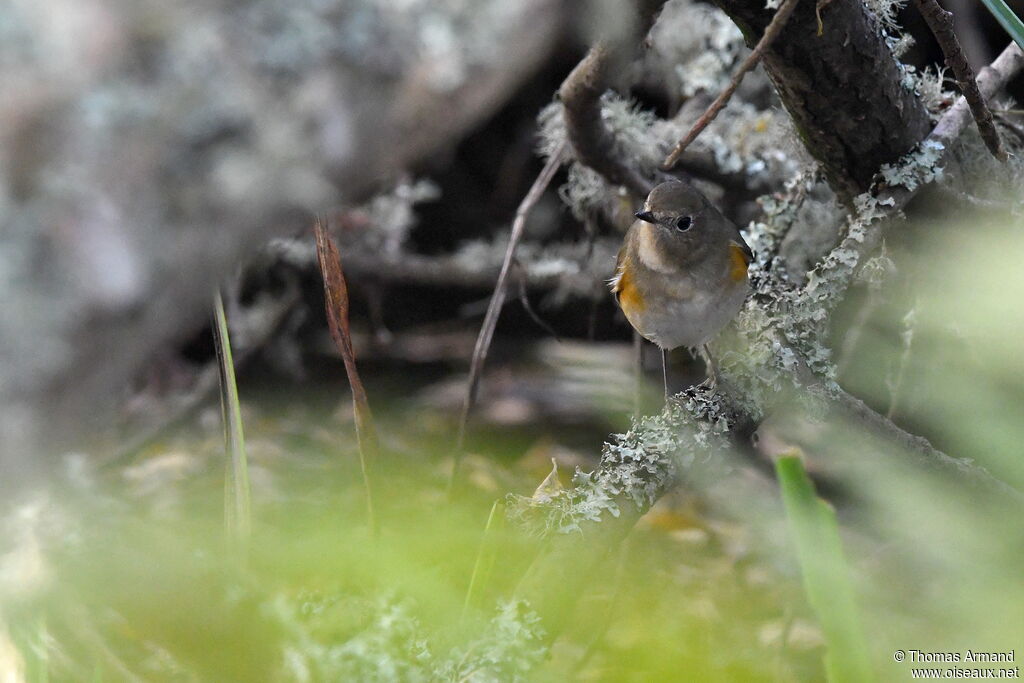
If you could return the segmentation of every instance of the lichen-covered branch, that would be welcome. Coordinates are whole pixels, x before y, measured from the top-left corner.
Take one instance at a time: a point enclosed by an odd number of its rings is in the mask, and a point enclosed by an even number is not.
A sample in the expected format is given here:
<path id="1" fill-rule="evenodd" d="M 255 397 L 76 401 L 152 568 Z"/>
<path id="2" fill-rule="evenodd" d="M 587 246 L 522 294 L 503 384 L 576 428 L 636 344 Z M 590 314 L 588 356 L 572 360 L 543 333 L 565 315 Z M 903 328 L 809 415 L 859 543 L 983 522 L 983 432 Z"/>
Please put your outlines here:
<path id="1" fill-rule="evenodd" d="M 515 598 L 526 602 L 541 614 L 549 637 L 557 637 L 563 619 L 609 553 L 621 542 L 638 520 L 684 473 L 692 475 L 697 468 L 716 471 L 719 477 L 728 467 L 718 455 L 730 447 L 731 434 L 744 420 L 737 406 L 731 404 L 727 395 L 696 387 L 690 394 L 671 400 L 660 415 L 643 418 L 626 434 L 616 435 L 604 446 L 600 467 L 592 473 L 576 472 L 574 488 L 532 498 L 510 496 L 508 516 L 529 533 L 550 537 L 542 557 L 531 566 L 515 591 Z"/>
<path id="2" fill-rule="evenodd" d="M 510 507 L 514 518 L 527 521 L 529 529 L 551 536 L 549 543 L 515 593 L 542 611 L 548 603 L 561 607 L 548 624 L 556 632 L 563 610 L 609 550 L 606 544 L 622 540 L 633 524 L 676 479 L 693 476 L 710 454 L 721 453 L 737 432 L 750 433 L 783 394 L 796 393 L 813 413 L 832 412 L 850 418 L 870 435 L 901 448 L 925 466 L 941 470 L 1016 505 L 1024 505 L 1021 494 L 971 462 L 947 456 L 920 437 L 908 433 L 835 385 L 829 351 L 823 343 L 829 309 L 842 299 L 858 267 L 879 242 L 882 224 L 898 216 L 902 208 L 920 189 L 940 176 L 944 153 L 970 120 L 956 104 L 917 149 L 895 163 L 883 166 L 869 193 L 857 195 L 846 238 L 810 275 L 804 287 L 793 286 L 771 258 L 778 237 L 766 223 L 752 225 L 750 237 L 758 256 L 750 271 L 756 289 L 737 323 L 741 353 L 721 353 L 722 384 L 714 392 L 693 391 L 670 401 L 662 415 L 640 421 L 625 435 L 615 436 L 605 447 L 599 469 L 589 474 L 577 473 L 576 487 L 543 499 L 522 499 Z M 991 95 L 1017 71 L 1020 61 L 1010 49 L 979 77 L 979 87 Z"/>
<path id="3" fill-rule="evenodd" d="M 921 187 L 941 176 L 943 155 L 953 146 L 971 119 L 969 107 L 965 97 L 960 97 L 943 116 L 917 150 L 900 164 L 883 166 L 880 170 L 878 185 L 873 192 L 862 195 L 856 199 L 857 210 L 851 217 L 846 235 L 840 244 L 809 275 L 805 293 L 823 305 L 835 305 L 840 298 L 833 294 L 844 292 L 852 278 L 869 254 L 879 247 L 887 222 L 897 216 Z M 979 91 L 984 98 L 990 98 L 1024 69 L 1024 52 L 1012 41 L 993 63 L 981 71 L 978 78 Z"/>

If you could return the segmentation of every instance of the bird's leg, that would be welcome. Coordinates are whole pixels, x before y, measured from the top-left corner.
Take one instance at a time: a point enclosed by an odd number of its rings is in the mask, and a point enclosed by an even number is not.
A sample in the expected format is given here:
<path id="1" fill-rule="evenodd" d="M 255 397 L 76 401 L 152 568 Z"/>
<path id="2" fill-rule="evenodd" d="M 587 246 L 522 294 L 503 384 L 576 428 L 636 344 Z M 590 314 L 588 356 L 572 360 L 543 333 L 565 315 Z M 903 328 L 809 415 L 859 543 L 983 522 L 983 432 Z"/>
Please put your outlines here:
<path id="1" fill-rule="evenodd" d="M 643 382 L 643 368 L 644 360 L 643 339 L 638 333 L 634 331 L 633 347 L 634 349 L 634 388 L 633 407 L 634 419 L 639 420 L 641 408 L 641 397 Z"/>
<path id="2" fill-rule="evenodd" d="M 663 372 L 664 395 L 666 403 L 669 397 L 668 374 L 668 351 L 664 348 L 661 349 Z"/>
<path id="3" fill-rule="evenodd" d="M 717 383 L 717 367 L 711 354 L 707 344 L 703 344 L 700 348 L 701 355 L 706 365 L 708 376 L 704 383 L 713 388 Z"/>

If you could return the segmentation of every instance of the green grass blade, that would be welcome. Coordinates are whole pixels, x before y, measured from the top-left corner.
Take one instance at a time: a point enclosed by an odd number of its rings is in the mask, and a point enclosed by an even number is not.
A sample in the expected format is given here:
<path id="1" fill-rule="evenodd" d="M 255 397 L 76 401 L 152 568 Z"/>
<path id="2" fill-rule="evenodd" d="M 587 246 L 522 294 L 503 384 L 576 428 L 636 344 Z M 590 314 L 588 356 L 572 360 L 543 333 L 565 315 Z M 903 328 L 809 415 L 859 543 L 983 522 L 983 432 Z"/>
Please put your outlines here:
<path id="1" fill-rule="evenodd" d="M 484 532 L 477 555 L 463 607 L 463 617 L 465 617 L 471 606 L 475 604 L 480 604 L 480 597 L 487 585 L 496 559 L 497 553 L 494 536 L 503 523 L 504 517 L 504 506 L 501 500 L 497 500 L 492 506 L 485 527 Z"/>
<path id="2" fill-rule="evenodd" d="M 825 669 L 830 683 L 859 683 L 873 679 L 848 568 L 844 556 L 834 509 L 817 495 L 799 456 L 785 456 L 776 460 L 776 468 L 786 512 L 794 539 L 809 602 L 819 618 L 826 640 Z"/>
<path id="3" fill-rule="evenodd" d="M 1004 0 L 982 0 L 982 2 L 1003 28 L 1022 49 L 1024 49 L 1024 23 L 1009 7 Z"/>
<path id="4" fill-rule="evenodd" d="M 41 615 L 37 621 L 24 638 L 17 638 L 18 632 L 12 630 L 13 641 L 23 660 L 24 668 L 24 680 L 28 683 L 49 683 L 50 677 L 49 645 L 51 640 L 46 617 Z M 4 624 L 0 621 L 0 637 L 3 633 Z"/>
<path id="5" fill-rule="evenodd" d="M 220 392 L 225 438 L 225 447 L 227 456 L 225 486 L 225 523 L 229 541 L 237 547 L 243 547 L 248 537 L 251 526 L 250 509 L 250 494 L 243 426 L 228 329 L 222 298 L 219 289 L 214 298 L 215 319 L 214 324 L 214 334 L 220 378 Z"/>

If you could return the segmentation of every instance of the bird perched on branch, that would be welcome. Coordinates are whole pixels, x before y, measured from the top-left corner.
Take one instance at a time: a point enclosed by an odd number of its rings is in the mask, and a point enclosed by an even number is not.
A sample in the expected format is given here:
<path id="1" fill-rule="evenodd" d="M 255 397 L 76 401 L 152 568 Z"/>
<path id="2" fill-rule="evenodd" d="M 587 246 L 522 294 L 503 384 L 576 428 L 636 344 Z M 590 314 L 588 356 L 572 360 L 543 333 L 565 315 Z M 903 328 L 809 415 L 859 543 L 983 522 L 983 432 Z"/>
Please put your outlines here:
<path id="1" fill-rule="evenodd" d="M 696 348 L 702 352 L 708 365 L 709 381 L 713 384 L 716 379 L 715 367 L 706 345 L 738 312 L 750 290 L 746 271 L 754 255 L 735 225 L 712 205 L 704 195 L 689 184 L 679 181 L 669 181 L 654 187 L 627 233 L 618 255 L 615 274 L 610 283 L 617 302 L 628 320 L 638 333 L 661 348 L 667 398 L 667 351 L 682 346 Z"/>

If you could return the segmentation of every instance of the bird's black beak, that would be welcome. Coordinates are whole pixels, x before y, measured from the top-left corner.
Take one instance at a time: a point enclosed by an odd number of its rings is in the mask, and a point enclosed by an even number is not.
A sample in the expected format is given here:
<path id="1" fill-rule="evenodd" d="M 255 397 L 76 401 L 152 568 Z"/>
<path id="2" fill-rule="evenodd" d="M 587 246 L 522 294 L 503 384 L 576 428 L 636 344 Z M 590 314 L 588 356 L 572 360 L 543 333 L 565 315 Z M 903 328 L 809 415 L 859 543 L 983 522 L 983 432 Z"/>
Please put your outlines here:
<path id="1" fill-rule="evenodd" d="M 654 216 L 652 212 L 648 211 L 639 211 L 634 214 L 636 218 L 646 222 L 654 224 L 656 221 Z"/>

